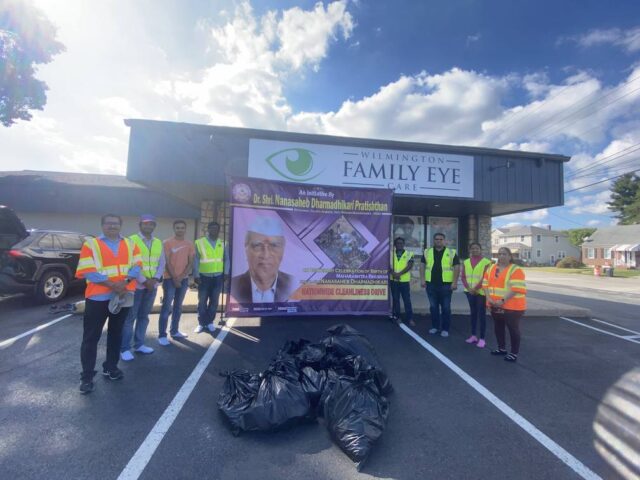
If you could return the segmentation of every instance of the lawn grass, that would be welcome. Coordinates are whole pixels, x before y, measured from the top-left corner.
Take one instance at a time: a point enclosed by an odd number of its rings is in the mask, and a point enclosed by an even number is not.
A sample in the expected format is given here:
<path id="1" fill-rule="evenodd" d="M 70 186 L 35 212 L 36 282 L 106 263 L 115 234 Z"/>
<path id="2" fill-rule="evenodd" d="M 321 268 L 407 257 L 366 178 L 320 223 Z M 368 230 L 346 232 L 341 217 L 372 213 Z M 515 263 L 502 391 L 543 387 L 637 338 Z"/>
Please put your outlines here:
<path id="1" fill-rule="evenodd" d="M 553 273 L 563 273 L 578 274 L 593 275 L 593 267 L 571 268 L 543 267 L 526 267 L 529 269 L 537 271 L 541 271 Z M 628 278 L 633 277 L 640 276 L 640 270 L 632 270 L 614 269 L 614 277 L 623 278 Z M 606 276 L 603 269 L 602 276 Z"/>

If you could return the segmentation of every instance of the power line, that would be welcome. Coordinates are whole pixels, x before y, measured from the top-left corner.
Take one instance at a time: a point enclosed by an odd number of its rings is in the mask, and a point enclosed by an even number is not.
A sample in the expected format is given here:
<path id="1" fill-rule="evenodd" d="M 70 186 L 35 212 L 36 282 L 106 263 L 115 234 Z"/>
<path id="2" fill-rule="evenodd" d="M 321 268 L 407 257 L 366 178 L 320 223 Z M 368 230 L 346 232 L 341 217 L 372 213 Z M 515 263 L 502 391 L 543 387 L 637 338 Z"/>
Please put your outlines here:
<path id="1" fill-rule="evenodd" d="M 565 193 L 565 194 L 580 190 L 585 188 L 612 180 L 623 176 L 629 174 L 635 173 L 639 171 L 640 171 L 640 167 L 638 169 L 626 172 L 622 174 L 612 177 L 596 182 L 580 187 L 563 192 Z"/>
<path id="2" fill-rule="evenodd" d="M 611 94 L 614 91 L 612 90 L 604 96 L 597 100 L 588 104 L 576 111 L 568 115 L 562 119 L 556 122 L 549 124 L 539 131 L 538 135 L 559 122 L 569 119 L 576 114 L 595 104 L 599 102 Z M 601 108 L 596 109 L 593 113 L 608 107 L 637 91 L 640 90 L 640 87 L 638 87 L 609 102 Z M 588 114 L 590 115 L 583 116 L 575 120 L 564 125 L 560 129 L 559 127 L 558 131 L 583 120 L 593 114 Z M 531 133 L 529 134 L 532 136 L 535 134 Z"/>
<path id="3" fill-rule="evenodd" d="M 590 106 L 606 98 L 622 88 L 640 79 L 640 75 L 639 75 L 615 87 L 602 96 L 600 91 L 593 92 L 572 103 L 566 108 L 562 112 L 558 112 L 542 122 L 538 126 L 533 128 L 529 133 L 530 137 L 542 127 L 541 132 L 560 121 L 565 120 L 578 113 Z M 581 107 L 560 120 L 548 123 L 564 113 L 568 110 L 585 102 L 597 95 L 601 95 L 600 97 Z"/>
<path id="4" fill-rule="evenodd" d="M 621 173 L 623 173 L 629 169 L 640 165 L 634 165 L 640 158 L 640 157 L 635 157 L 619 164 L 612 168 L 606 173 L 609 175 L 615 175 Z M 592 173 L 586 174 L 578 178 L 593 178 L 604 174 L 604 172 L 596 172 Z"/>
<path id="5" fill-rule="evenodd" d="M 548 213 L 553 216 L 557 217 L 559 219 L 575 224 L 582 227 L 586 227 L 588 226 L 581 223 L 579 223 L 567 218 L 565 218 L 550 211 Z"/>
<path id="6" fill-rule="evenodd" d="M 582 173 L 592 169 L 597 168 L 605 164 L 634 152 L 640 148 L 640 142 L 614 153 L 601 158 L 595 162 L 590 165 L 578 169 L 570 173 L 566 178 L 570 178 L 583 175 Z M 623 155 L 619 155 L 630 149 L 635 147 L 639 147 L 634 150 Z"/>

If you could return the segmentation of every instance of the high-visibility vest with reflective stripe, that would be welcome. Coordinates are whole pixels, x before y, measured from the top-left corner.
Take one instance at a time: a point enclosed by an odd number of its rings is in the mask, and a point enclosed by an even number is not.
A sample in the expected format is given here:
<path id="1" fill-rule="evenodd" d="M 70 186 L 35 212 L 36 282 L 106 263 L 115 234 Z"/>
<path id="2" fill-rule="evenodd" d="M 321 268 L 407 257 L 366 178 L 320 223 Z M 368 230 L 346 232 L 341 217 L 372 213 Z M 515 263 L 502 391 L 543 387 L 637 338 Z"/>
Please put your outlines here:
<path id="1" fill-rule="evenodd" d="M 445 248 L 442 257 L 441 266 L 442 264 L 442 281 L 446 283 L 452 283 L 454 274 L 453 261 L 456 254 L 456 249 Z M 431 282 L 431 275 L 434 264 L 434 248 L 424 249 L 424 255 L 426 263 L 425 268 L 425 282 Z"/>
<path id="2" fill-rule="evenodd" d="M 488 258 L 484 257 L 476 264 L 476 266 L 472 268 L 471 259 L 467 259 L 463 262 L 466 281 L 468 285 L 472 287 L 477 285 L 483 278 L 484 272 L 486 267 L 492 263 Z M 481 295 L 485 295 L 482 289 L 479 289 L 477 293 Z M 469 291 L 466 287 L 463 291 L 467 292 Z"/>
<path id="3" fill-rule="evenodd" d="M 152 239 L 151 249 L 149 249 L 143 239 L 140 235 L 134 234 L 128 238 L 136 244 L 140 250 L 142 261 L 142 273 L 146 278 L 150 278 L 154 277 L 157 271 L 162 253 L 163 248 L 162 241 L 156 237 Z"/>
<path id="4" fill-rule="evenodd" d="M 142 265 L 139 248 L 129 239 L 122 239 L 116 256 L 105 242 L 95 237 L 85 242 L 82 247 L 76 273 L 76 278 L 86 278 L 87 273 L 96 272 L 105 275 L 112 282 L 118 282 L 126 279 L 130 269 L 137 265 Z M 101 283 L 93 283 L 87 279 L 87 285 L 84 296 L 88 298 L 98 295 L 108 294 L 113 291 Z M 134 291 L 136 287 L 136 281 L 134 280 L 127 284 L 126 290 Z"/>
<path id="5" fill-rule="evenodd" d="M 216 240 L 215 249 L 206 237 L 203 237 L 196 240 L 195 244 L 200 256 L 199 263 L 199 273 L 210 274 L 223 272 L 224 252 L 224 243 L 219 239 Z"/>
<path id="6" fill-rule="evenodd" d="M 414 255 L 410 252 L 405 250 L 399 259 L 395 251 L 394 250 L 392 254 L 393 258 L 393 272 L 398 273 L 405 269 Z M 400 279 L 398 280 L 391 276 L 391 280 L 402 282 L 409 282 L 411 278 L 411 274 L 410 270 L 400 276 Z"/>
<path id="7" fill-rule="evenodd" d="M 495 264 L 486 270 L 483 282 L 483 288 L 487 289 L 489 294 L 489 298 L 498 301 L 504 298 L 509 291 L 513 291 L 516 294 L 500 306 L 506 310 L 515 310 L 522 311 L 526 310 L 526 288 L 524 271 L 512 263 L 507 269 L 503 269 L 497 279 L 495 276 L 497 265 Z"/>

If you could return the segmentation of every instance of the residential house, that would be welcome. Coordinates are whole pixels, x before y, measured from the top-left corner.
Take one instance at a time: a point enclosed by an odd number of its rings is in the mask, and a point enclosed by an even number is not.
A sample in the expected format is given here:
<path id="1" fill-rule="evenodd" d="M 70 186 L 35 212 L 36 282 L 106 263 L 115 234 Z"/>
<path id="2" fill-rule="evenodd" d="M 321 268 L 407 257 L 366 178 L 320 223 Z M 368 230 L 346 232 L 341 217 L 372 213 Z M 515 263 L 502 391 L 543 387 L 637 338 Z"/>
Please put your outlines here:
<path id="1" fill-rule="evenodd" d="M 589 237 L 585 239 L 582 245 L 582 260 L 584 264 L 592 266 L 613 266 L 614 268 L 633 269 L 640 268 L 640 224 L 632 225 L 621 225 L 609 227 L 599 228 Z"/>
<path id="2" fill-rule="evenodd" d="M 519 226 L 507 228 L 503 227 L 494 229 L 492 233 L 492 257 L 496 258 L 499 247 L 506 247 L 511 250 L 515 258 L 520 259 L 526 264 L 532 264 L 555 265 L 557 261 L 568 256 L 580 258 L 580 249 L 570 243 L 568 234 L 566 232 L 551 230 L 551 226 L 544 228 L 533 226 Z"/>

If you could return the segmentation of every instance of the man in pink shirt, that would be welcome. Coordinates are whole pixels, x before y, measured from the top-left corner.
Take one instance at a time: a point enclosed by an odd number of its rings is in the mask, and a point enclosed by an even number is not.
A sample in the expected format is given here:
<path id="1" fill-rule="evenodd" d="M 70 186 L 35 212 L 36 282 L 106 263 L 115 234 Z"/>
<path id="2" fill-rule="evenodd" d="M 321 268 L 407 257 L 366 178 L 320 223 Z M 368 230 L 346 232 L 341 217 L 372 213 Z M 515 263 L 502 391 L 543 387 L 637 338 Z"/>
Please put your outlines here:
<path id="1" fill-rule="evenodd" d="M 186 338 L 187 335 L 179 331 L 179 324 L 182 311 L 182 306 L 189 284 L 189 275 L 192 269 L 195 255 L 195 247 L 193 243 L 185 239 L 187 223 L 183 220 L 176 220 L 173 225 L 174 237 L 164 241 L 164 250 L 166 258 L 166 268 L 163 283 L 163 299 L 159 322 L 159 336 L 158 343 L 164 347 L 170 345 L 166 332 L 169 315 L 172 315 L 169 333 L 173 339 Z"/>

